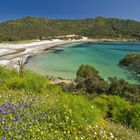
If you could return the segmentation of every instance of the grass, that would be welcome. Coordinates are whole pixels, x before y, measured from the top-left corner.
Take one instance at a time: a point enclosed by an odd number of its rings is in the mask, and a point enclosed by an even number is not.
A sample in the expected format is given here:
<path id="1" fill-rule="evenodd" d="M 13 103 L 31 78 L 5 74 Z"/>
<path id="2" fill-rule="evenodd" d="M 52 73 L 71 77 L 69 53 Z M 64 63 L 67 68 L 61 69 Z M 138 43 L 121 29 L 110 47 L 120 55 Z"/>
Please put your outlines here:
<path id="1" fill-rule="evenodd" d="M 118 115 L 122 110 L 118 110 L 120 104 L 123 106 L 130 106 L 124 100 L 117 97 L 113 98 L 113 96 L 99 96 L 91 100 L 87 100 L 89 99 L 83 95 L 73 95 L 70 93 L 66 93 L 58 86 L 51 85 L 48 80 L 45 76 L 40 76 L 34 73 L 30 72 L 26 72 L 23 78 L 20 78 L 18 74 L 14 71 L 6 70 L 4 68 L 0 68 L 0 139 L 7 140 L 12 140 L 16 139 L 21 140 L 57 140 L 55 139 L 63 140 L 67 139 L 72 140 L 115 140 L 126 139 L 137 140 L 140 136 L 140 135 L 137 131 L 130 128 L 124 127 L 123 125 L 108 121 L 106 118 L 108 110 L 108 106 L 113 102 L 112 107 L 115 107 L 112 109 L 112 113 L 115 119 L 116 111 Z"/>

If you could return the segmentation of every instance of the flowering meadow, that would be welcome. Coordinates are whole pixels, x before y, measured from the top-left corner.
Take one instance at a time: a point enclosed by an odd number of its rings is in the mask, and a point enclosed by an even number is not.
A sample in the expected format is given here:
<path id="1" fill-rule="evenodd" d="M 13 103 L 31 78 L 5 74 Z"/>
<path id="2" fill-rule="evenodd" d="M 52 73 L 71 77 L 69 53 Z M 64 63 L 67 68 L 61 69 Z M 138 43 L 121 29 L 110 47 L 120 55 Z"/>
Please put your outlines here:
<path id="1" fill-rule="evenodd" d="M 17 72 L 6 70 L 1 67 L 0 84 L 0 139 L 3 140 L 112 140 L 133 139 L 137 140 L 139 138 L 140 134 L 136 131 L 121 125 L 122 124 L 115 125 L 117 124 L 105 119 L 107 110 L 105 102 L 101 101 L 103 99 L 112 100 L 115 98 L 111 97 L 102 96 L 92 100 L 87 99 L 84 95 L 73 95 L 70 93 L 64 93 L 60 87 L 51 85 L 46 78 L 33 73 L 27 72 L 26 76 L 21 80 L 16 73 Z M 114 112 L 114 118 L 120 116 L 116 116 Z M 129 136 L 126 135 L 129 131 Z"/>

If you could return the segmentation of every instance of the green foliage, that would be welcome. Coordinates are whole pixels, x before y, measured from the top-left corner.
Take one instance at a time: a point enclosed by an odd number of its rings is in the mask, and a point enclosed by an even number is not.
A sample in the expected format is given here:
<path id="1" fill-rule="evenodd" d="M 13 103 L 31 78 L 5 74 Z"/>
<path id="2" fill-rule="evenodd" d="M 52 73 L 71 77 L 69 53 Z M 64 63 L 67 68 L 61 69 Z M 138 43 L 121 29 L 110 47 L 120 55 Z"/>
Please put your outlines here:
<path id="1" fill-rule="evenodd" d="M 106 118 L 107 116 L 108 110 L 109 112 L 109 106 L 108 108 L 109 104 L 109 103 L 110 102 L 105 99 L 101 97 L 97 97 L 95 98 L 91 101 L 93 104 L 94 105 L 99 109 L 103 117 Z"/>
<path id="2" fill-rule="evenodd" d="M 27 73 L 26 73 L 23 79 L 24 79 L 25 85 L 25 89 L 27 89 L 29 91 L 33 91 L 40 92 L 44 89 L 47 88 L 48 82 L 47 78 L 43 76 L 41 76 L 35 73 L 31 72 Z"/>
<path id="3" fill-rule="evenodd" d="M 56 139 L 90 139 L 111 140 L 117 138 L 127 139 L 129 138 L 133 140 L 134 136 L 131 134 L 135 134 L 138 138 L 140 136 L 135 130 L 129 129 L 130 135 L 126 133 L 128 133 L 127 128 L 117 125 L 118 129 L 123 131 L 123 133 L 115 131 L 113 130 L 117 130 L 115 124 L 112 126 L 113 122 L 108 122 L 107 119 L 110 119 L 116 123 L 122 123 L 133 128 L 140 129 L 139 121 L 140 115 L 140 104 L 132 105 L 124 99 L 118 96 L 98 95 L 90 100 L 86 96 L 82 95 L 75 95 L 68 93 L 64 93 L 60 87 L 49 84 L 48 78 L 38 75 L 34 73 L 25 71 L 23 78 L 20 78 L 18 74 L 14 71 L 8 70 L 0 67 L 1 74 L 0 75 L 0 123 L 1 121 L 0 130 L 0 138 L 13 139 L 41 139 L 45 140 Z M 86 75 L 92 76 L 96 79 L 100 78 L 98 74 L 95 69 L 88 66 L 91 75 L 87 74 L 80 73 L 80 77 L 89 77 Z"/>
<path id="4" fill-rule="evenodd" d="M 108 97 L 109 105 L 109 109 L 108 113 L 109 117 L 113 119 L 115 121 L 120 121 L 118 122 L 126 123 L 126 115 L 131 106 L 129 102 L 125 100 L 118 96 L 110 96 Z"/>
<path id="5" fill-rule="evenodd" d="M 117 79 L 116 77 L 112 78 L 111 77 L 107 79 L 109 79 L 109 87 L 107 91 L 107 93 L 111 94 L 112 95 L 118 95 L 125 98 L 130 101 L 134 103 L 138 102 L 140 101 L 140 97 L 139 92 L 140 94 L 140 89 L 139 85 L 136 85 L 130 84 L 126 81 L 122 79 Z"/>
<path id="6" fill-rule="evenodd" d="M 78 70 L 77 73 L 75 81 L 76 83 L 76 87 L 72 89 L 75 91 L 75 89 L 81 90 L 81 89 L 86 92 L 90 94 L 98 94 L 105 93 L 111 95 L 118 95 L 125 98 L 130 101 L 130 102 L 135 103 L 140 101 L 140 94 L 139 96 L 140 90 L 140 86 L 138 85 L 130 84 L 126 81 L 122 79 L 118 79 L 115 77 L 110 77 L 109 76 L 108 81 L 106 81 L 100 77 L 98 71 L 93 67 L 89 65 L 81 65 Z"/>
<path id="7" fill-rule="evenodd" d="M 120 66 L 126 69 L 131 72 L 132 72 L 132 74 L 134 77 L 135 78 L 138 80 L 140 80 L 140 53 L 131 53 L 127 55 L 119 61 L 119 66 Z"/>
<path id="8" fill-rule="evenodd" d="M 117 123 L 117 124 L 109 120 L 108 119 L 107 124 L 106 130 L 110 131 L 115 135 L 113 136 L 120 138 L 118 139 L 127 140 L 139 140 L 139 138 L 140 132 L 135 130 L 135 131 L 130 128 L 126 126 L 122 126 L 122 124 L 121 123 Z"/>
<path id="9" fill-rule="evenodd" d="M 112 77 L 108 78 L 109 80 L 110 85 L 109 89 L 109 93 L 116 95 L 123 95 L 124 94 L 124 90 L 125 92 L 128 88 L 127 85 L 128 87 L 128 82 L 124 81 L 126 80 L 120 79 L 115 78 L 117 77 L 111 78 Z"/>
<path id="10" fill-rule="evenodd" d="M 87 99 L 83 97 L 73 96 L 69 94 L 65 94 L 49 93 L 35 95 L 30 93 L 27 94 L 25 91 L 13 91 L 4 92 L 6 91 L 1 92 L 0 101 L 0 115 L 2 122 L 0 128 L 0 138 L 5 137 L 3 138 L 10 139 L 12 136 L 12 139 L 70 139 L 94 139 L 99 137 L 102 140 L 107 139 L 111 139 L 110 133 L 104 130 L 105 125 L 102 117 L 97 108 L 90 103 Z M 104 133 L 100 134 L 101 131 L 104 131 Z M 96 134 L 92 133 L 96 131 Z M 98 127 L 96 127 L 97 125 L 98 123 Z"/>
<path id="11" fill-rule="evenodd" d="M 8 88 L 13 89 L 23 89 L 29 91 L 41 92 L 41 91 L 46 89 L 48 84 L 48 80 L 47 77 L 38 75 L 38 74 L 31 72 L 26 72 L 26 70 L 23 78 L 22 78 L 18 75 L 16 71 L 12 70 L 8 70 L 4 68 L 0 67 L 1 75 L 0 73 L 0 78 L 1 80 L 0 84 L 5 84 Z"/>
<path id="12" fill-rule="evenodd" d="M 60 104 L 57 104 L 57 108 L 59 106 L 61 108 L 66 108 L 67 112 L 68 110 L 67 114 L 69 114 L 69 112 L 79 126 L 82 125 L 86 126 L 88 124 L 95 124 L 93 125 L 98 124 L 102 124 L 102 126 L 104 122 L 102 116 L 97 108 L 88 101 L 85 97 L 80 96 L 66 95 L 68 94 L 61 96 L 60 100 Z M 74 110 L 73 111 L 73 112 L 70 111 Z M 62 105 L 63 104 L 65 105 Z"/>
<path id="13" fill-rule="evenodd" d="M 89 65 L 82 65 L 78 68 L 80 69 L 78 70 L 76 75 L 77 77 L 87 79 L 91 77 L 94 78 L 99 78 L 99 74 L 98 76 L 99 73 L 95 68 Z"/>
<path id="14" fill-rule="evenodd" d="M 129 111 L 127 115 L 127 120 L 128 126 L 131 126 L 132 128 L 136 128 L 140 130 L 140 104 L 137 104 L 133 106 Z"/>
<path id="15" fill-rule="evenodd" d="M 10 77 L 10 78 L 6 80 L 6 84 L 8 88 L 13 89 L 21 89 L 25 88 L 25 85 L 24 80 L 19 77 Z"/>
<path id="16" fill-rule="evenodd" d="M 128 111 L 131 107 L 130 103 L 127 101 L 118 96 L 110 96 L 102 95 L 100 96 L 99 96 L 92 100 L 92 102 L 100 111 L 104 117 L 105 118 L 109 118 L 117 122 L 119 122 L 127 124 L 126 115 L 128 112 Z"/>
<path id="17" fill-rule="evenodd" d="M 93 92 L 101 93 L 105 91 L 107 87 L 107 83 L 99 76 L 99 72 L 93 67 L 89 65 L 81 65 L 79 68 L 79 70 L 77 72 L 75 81 L 77 85 L 78 90 L 79 89 L 82 89 L 88 92 L 89 93 L 95 93 Z"/>
<path id="18" fill-rule="evenodd" d="M 63 20 L 55 19 L 57 20 L 44 18 L 28 17 L 24 17 L 24 18 L 16 20 L 9 21 L 1 23 L 0 24 L 0 41 L 13 41 L 20 40 L 41 39 L 47 39 L 54 38 L 57 36 L 63 36 L 69 34 L 76 34 L 80 36 L 86 36 L 92 38 L 96 38 L 101 39 L 99 38 L 108 39 L 108 38 L 115 39 L 125 39 L 123 38 L 130 39 L 134 39 L 139 40 L 140 38 L 140 23 L 136 21 L 119 19 L 115 18 L 110 18 L 98 17 L 94 19 L 71 20 Z"/>

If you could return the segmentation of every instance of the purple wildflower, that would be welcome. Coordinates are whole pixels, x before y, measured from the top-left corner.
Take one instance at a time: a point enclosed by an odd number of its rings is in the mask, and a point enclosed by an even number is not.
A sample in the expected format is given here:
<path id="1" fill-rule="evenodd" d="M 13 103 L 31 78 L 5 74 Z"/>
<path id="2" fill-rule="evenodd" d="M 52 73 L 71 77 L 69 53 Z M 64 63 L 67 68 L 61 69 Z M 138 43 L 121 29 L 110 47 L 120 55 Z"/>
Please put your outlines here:
<path id="1" fill-rule="evenodd" d="M 17 119 L 20 120 L 20 116 L 21 115 L 17 114 Z"/>
<path id="2" fill-rule="evenodd" d="M 2 108 L 0 108 L 0 113 L 2 113 Z"/>
<path id="3" fill-rule="evenodd" d="M 3 137 L 1 140 L 5 140 L 7 139 Z"/>
<path id="4" fill-rule="evenodd" d="M 26 124 L 25 128 L 28 129 L 29 128 L 29 124 Z"/>
<path id="5" fill-rule="evenodd" d="M 24 122 L 24 118 L 22 118 L 22 122 Z"/>
<path id="6" fill-rule="evenodd" d="M 26 103 L 25 106 L 25 108 L 28 108 L 28 103 Z"/>
<path id="7" fill-rule="evenodd" d="M 15 123 L 19 120 L 15 119 L 14 118 L 13 123 Z"/>

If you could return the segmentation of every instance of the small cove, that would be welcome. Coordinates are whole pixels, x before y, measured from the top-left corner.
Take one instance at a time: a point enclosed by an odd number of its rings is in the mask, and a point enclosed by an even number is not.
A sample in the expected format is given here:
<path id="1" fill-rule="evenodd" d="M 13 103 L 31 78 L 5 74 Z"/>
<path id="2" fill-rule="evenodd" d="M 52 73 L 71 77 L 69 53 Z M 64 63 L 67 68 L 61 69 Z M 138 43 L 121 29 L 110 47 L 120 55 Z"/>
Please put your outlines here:
<path id="1" fill-rule="evenodd" d="M 140 42 L 112 42 L 94 43 L 88 42 L 86 43 L 75 43 L 64 45 L 59 46 L 55 49 L 48 51 L 50 52 L 45 52 L 41 54 L 39 54 L 31 58 L 25 66 L 25 68 L 36 72 L 42 74 L 51 76 L 60 77 L 71 79 L 75 78 L 78 67 L 82 64 L 89 64 L 96 68 L 104 79 L 107 79 L 107 77 L 115 77 L 122 78 L 132 83 L 138 83 L 128 71 L 122 69 L 117 65 L 120 59 L 124 57 L 127 54 L 133 52 L 139 52 L 140 54 Z"/>

